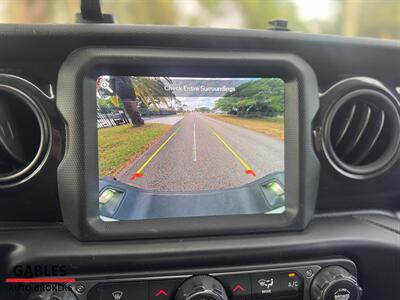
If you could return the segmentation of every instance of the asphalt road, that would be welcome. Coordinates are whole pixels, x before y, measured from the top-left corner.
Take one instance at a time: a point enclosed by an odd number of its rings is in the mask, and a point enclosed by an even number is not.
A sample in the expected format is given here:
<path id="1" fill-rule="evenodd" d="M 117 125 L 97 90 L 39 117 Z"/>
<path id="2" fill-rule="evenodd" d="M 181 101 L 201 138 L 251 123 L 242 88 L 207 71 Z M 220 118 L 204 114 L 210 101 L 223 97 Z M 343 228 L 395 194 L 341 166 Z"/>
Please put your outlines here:
<path id="1" fill-rule="evenodd" d="M 182 192 L 214 190 L 240 186 L 253 181 L 275 171 L 283 171 L 284 165 L 283 155 L 284 147 L 283 141 L 240 127 L 217 120 L 200 113 L 190 113 L 177 123 L 173 127 L 160 141 L 151 147 L 136 161 L 119 175 L 117 179 L 125 183 L 148 190 L 159 191 Z"/>

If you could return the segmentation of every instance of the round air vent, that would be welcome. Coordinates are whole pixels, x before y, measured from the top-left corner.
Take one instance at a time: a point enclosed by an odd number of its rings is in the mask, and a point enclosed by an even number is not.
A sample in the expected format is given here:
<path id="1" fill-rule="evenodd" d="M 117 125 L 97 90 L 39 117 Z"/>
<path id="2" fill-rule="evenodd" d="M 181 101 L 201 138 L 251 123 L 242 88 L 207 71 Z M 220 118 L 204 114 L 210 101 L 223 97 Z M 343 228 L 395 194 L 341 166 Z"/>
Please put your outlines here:
<path id="1" fill-rule="evenodd" d="M 400 123 L 398 110 L 393 101 L 385 94 L 372 89 L 359 89 L 348 93 L 332 105 L 328 111 L 324 121 L 323 130 L 323 146 L 327 157 L 333 167 L 343 174 L 350 177 L 360 179 L 370 178 L 378 175 L 389 169 L 395 162 L 399 151 L 400 137 Z"/>
<path id="2" fill-rule="evenodd" d="M 35 101 L 22 91 L 11 86 L 0 84 L 0 187 L 8 187 L 16 185 L 26 180 L 32 176 L 39 167 L 45 158 L 48 147 L 48 138 L 49 134 L 46 119 L 42 111 Z"/>

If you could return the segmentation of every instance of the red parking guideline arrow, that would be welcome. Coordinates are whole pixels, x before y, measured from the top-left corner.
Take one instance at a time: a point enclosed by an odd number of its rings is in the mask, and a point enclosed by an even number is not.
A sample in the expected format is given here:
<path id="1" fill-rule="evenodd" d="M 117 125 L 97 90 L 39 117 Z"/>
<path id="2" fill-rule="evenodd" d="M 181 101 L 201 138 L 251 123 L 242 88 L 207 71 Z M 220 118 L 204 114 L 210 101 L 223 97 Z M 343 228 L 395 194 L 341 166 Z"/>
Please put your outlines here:
<path id="1" fill-rule="evenodd" d="M 164 290 L 162 289 L 158 291 L 155 296 L 158 297 L 162 295 L 169 297 L 167 296 L 169 296 L 167 292 Z"/>
<path id="2" fill-rule="evenodd" d="M 143 177 L 145 175 L 142 173 L 135 173 L 134 176 L 133 174 L 131 178 L 130 178 L 132 181 L 136 179 L 137 178 Z"/>
<path id="3" fill-rule="evenodd" d="M 245 173 L 251 175 L 256 176 L 255 172 L 253 170 L 249 169 L 245 171 Z"/>
<path id="4" fill-rule="evenodd" d="M 235 292 L 239 290 L 241 291 L 245 291 L 245 287 L 244 289 L 240 284 L 238 284 L 233 288 L 233 292 Z"/>

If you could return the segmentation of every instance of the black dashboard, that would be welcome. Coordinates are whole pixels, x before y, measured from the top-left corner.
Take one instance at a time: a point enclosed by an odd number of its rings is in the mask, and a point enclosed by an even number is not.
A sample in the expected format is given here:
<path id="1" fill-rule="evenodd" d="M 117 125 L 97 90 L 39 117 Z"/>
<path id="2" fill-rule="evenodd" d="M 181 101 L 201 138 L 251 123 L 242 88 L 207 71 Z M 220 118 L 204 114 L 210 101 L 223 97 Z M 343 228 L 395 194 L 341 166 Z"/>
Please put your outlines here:
<path id="1" fill-rule="evenodd" d="M 31 163 L 23 167 L 16 151 L 11 156 L 0 148 L 0 241 L 1 299 L 135 299 L 147 300 L 186 299 L 240 300 L 259 299 L 325 299 L 346 300 L 361 299 L 397 299 L 399 294 L 396 284 L 400 279 L 399 178 L 400 110 L 400 42 L 262 30 L 199 29 L 161 26 L 85 25 L 0 25 L 0 107 L 21 134 L 22 148 L 34 150 L 26 151 Z M 298 195 L 288 207 L 293 219 L 258 222 L 259 216 L 225 219 L 177 219 L 170 223 L 137 223 L 129 225 L 96 223 L 90 199 L 98 196 L 99 188 L 91 186 L 85 170 L 77 175 L 72 169 L 88 170 L 96 163 L 90 160 L 93 144 L 75 143 L 93 138 L 89 117 L 78 119 L 75 112 L 89 95 L 82 92 L 90 80 L 85 71 L 91 62 L 69 61 L 81 53 L 95 53 L 99 49 L 109 55 L 103 69 L 112 73 L 111 63 L 126 64 L 118 55 L 127 52 L 160 53 L 166 57 L 173 52 L 179 54 L 169 58 L 179 67 L 188 53 L 216 54 L 190 64 L 198 69 L 192 75 L 202 75 L 206 70 L 220 76 L 239 69 L 247 76 L 246 69 L 260 55 L 273 57 L 288 56 L 301 60 L 292 73 L 285 73 L 274 59 L 265 67 L 291 82 L 299 82 L 295 101 L 311 103 L 312 109 L 301 106 L 287 109 L 295 123 L 287 126 L 298 139 L 284 155 L 293 159 L 290 165 L 286 162 L 285 172 L 293 174 L 287 194 Z M 68 292 L 11 291 L 6 278 L 59 276 L 50 271 L 55 266 L 63 266 L 61 277 L 71 278 Z M 145 74 L 157 67 L 155 56 L 152 62 L 134 58 L 130 63 Z M 65 156 L 85 157 L 74 161 L 70 169 L 63 168 Z M 75 70 L 74 74 L 59 76 L 66 65 Z M 333 296 L 332 285 L 344 283 L 343 287 Z M 8 105 L 14 98 L 26 99 L 19 104 Z M 237 199 L 248 196 L 243 191 L 234 194 Z M 8 175 L 15 166 L 22 172 Z M 82 104 L 82 112 L 91 110 Z M 16 265 L 25 271 L 18 274 Z M 309 71 L 313 76 L 302 76 Z M 36 266 L 38 272 L 29 272 Z M 162 70 L 169 70 L 167 63 Z M 186 74 L 183 66 L 180 74 Z"/>

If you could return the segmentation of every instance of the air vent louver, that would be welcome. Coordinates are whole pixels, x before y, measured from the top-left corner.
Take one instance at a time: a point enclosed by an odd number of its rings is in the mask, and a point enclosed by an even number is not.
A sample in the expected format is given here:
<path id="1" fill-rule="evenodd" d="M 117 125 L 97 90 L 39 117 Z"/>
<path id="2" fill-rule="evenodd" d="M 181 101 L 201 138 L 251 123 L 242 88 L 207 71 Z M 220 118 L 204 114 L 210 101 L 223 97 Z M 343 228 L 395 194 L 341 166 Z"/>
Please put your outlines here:
<path id="1" fill-rule="evenodd" d="M 400 132 L 399 119 L 397 108 L 389 98 L 384 94 L 374 90 L 363 89 L 354 91 L 344 96 L 332 106 L 328 112 L 325 122 L 324 129 L 324 148 L 328 158 L 335 168 L 341 172 L 351 177 L 360 178 L 368 178 L 379 174 L 388 169 L 394 162 L 394 157 L 398 154 Z"/>
<path id="2" fill-rule="evenodd" d="M 0 85 L 0 188 L 13 186 L 20 183 L 28 178 L 37 168 L 43 159 L 47 148 L 48 138 L 47 126 L 42 112 L 34 101 L 21 91 L 10 86 Z"/>

